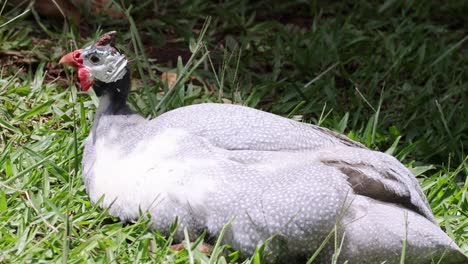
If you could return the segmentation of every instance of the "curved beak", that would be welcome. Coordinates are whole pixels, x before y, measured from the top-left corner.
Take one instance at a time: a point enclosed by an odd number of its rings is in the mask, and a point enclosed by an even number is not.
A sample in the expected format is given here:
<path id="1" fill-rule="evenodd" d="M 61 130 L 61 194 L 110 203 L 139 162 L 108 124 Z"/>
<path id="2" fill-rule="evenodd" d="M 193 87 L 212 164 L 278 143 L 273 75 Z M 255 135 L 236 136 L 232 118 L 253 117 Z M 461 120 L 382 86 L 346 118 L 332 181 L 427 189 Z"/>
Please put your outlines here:
<path id="1" fill-rule="evenodd" d="M 83 62 L 83 60 L 81 57 L 82 50 L 76 50 L 74 51 L 69 53 L 65 55 L 60 59 L 59 63 L 61 64 L 73 66 L 73 67 L 77 68 L 81 66 Z"/>

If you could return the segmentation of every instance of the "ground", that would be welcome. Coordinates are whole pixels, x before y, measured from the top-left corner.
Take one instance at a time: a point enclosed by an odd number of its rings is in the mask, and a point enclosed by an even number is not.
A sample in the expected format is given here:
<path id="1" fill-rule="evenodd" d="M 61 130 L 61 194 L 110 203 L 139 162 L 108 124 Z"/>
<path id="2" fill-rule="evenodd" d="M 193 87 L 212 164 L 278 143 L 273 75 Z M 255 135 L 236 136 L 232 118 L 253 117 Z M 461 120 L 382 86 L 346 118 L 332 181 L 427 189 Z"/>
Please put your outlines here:
<path id="1" fill-rule="evenodd" d="M 323 126 L 347 135 L 371 148 L 393 154 L 415 173 L 420 181 L 440 226 L 468 253 L 468 168 L 466 151 L 468 144 L 467 22 L 468 4 L 464 1 L 383 1 L 379 4 L 362 1 L 246 1 L 218 2 L 180 1 L 148 1 L 136 4 L 115 5 L 121 17 L 112 18 L 105 14 L 92 15 L 84 10 L 79 11 L 81 24 L 65 23 L 63 18 L 41 15 L 41 11 L 7 1 L 1 4 L 0 15 L 0 263 L 65 261 L 69 262 L 135 262 L 163 261 L 187 262 L 191 257 L 205 262 L 209 258 L 197 250 L 170 251 L 171 239 L 146 229 L 147 217 L 137 223 L 125 225 L 90 203 L 81 180 L 81 160 L 83 141 L 89 131 L 97 100 L 93 92 L 85 93 L 75 86 L 75 75 L 56 63 L 64 53 L 93 42 L 103 31 L 118 30 L 120 47 L 130 58 L 134 81 L 130 101 L 132 108 L 146 116 L 154 116 L 179 106 L 203 102 L 218 102 L 242 104 Z M 235 261 L 239 253 L 219 244 L 210 258 L 213 262 Z M 260 249 L 255 256 L 243 256 L 254 263 L 263 257 Z M 233 254 L 220 256 L 222 250 Z"/>

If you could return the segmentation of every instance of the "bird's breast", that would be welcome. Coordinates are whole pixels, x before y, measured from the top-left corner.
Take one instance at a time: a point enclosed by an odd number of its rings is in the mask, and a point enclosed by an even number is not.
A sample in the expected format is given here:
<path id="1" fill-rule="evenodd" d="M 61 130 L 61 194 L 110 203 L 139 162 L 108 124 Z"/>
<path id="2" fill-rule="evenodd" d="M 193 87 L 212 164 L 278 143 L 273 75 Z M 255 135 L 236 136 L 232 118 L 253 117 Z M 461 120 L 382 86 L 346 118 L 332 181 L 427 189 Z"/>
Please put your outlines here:
<path id="1" fill-rule="evenodd" d="M 179 205 L 188 203 L 192 206 L 202 205 L 210 192 L 214 191 L 216 184 L 209 172 L 216 168 L 217 161 L 204 153 L 209 150 L 192 145 L 197 142 L 190 139 L 188 133 L 180 129 L 167 129 L 149 137 L 134 141 L 131 145 L 119 143 L 118 136 L 121 131 L 113 130 L 105 137 L 99 137 L 94 144 L 94 158 L 92 165 L 83 167 L 89 167 L 91 178 L 88 185 L 88 192 L 92 201 L 96 202 L 103 196 L 102 207 L 110 207 L 110 213 L 124 218 L 131 219 L 138 217 L 139 210 L 151 210 L 155 207 Z"/>

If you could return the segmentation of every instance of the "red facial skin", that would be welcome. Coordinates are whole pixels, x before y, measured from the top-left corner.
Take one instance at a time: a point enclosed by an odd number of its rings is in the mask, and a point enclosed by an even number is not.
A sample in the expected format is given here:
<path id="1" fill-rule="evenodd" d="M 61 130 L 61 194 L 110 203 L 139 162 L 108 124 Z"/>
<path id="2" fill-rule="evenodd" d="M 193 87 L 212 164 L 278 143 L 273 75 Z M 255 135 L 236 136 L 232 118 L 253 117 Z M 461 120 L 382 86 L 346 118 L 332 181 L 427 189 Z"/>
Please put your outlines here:
<path id="1" fill-rule="evenodd" d="M 94 81 L 91 77 L 89 72 L 86 68 L 82 67 L 78 69 L 78 77 L 82 90 L 87 91 L 93 85 Z"/>
<path id="2" fill-rule="evenodd" d="M 65 55 L 60 59 L 59 63 L 62 64 L 69 65 L 78 69 L 78 77 L 82 90 L 86 91 L 92 86 L 94 81 L 93 80 L 90 75 L 88 70 L 84 67 L 83 63 L 83 59 L 81 57 L 82 50 L 76 50 L 74 51 L 69 53 Z"/>

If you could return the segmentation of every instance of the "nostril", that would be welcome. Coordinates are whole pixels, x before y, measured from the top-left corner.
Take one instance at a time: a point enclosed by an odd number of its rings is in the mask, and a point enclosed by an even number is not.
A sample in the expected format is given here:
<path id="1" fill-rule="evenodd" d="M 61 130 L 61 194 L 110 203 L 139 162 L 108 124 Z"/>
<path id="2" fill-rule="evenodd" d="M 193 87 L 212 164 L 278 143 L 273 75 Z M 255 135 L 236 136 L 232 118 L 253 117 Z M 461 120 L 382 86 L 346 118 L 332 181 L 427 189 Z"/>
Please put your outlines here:
<path id="1" fill-rule="evenodd" d="M 81 63 L 82 63 L 81 52 L 79 51 L 75 51 L 73 55 L 75 61 Z"/>

